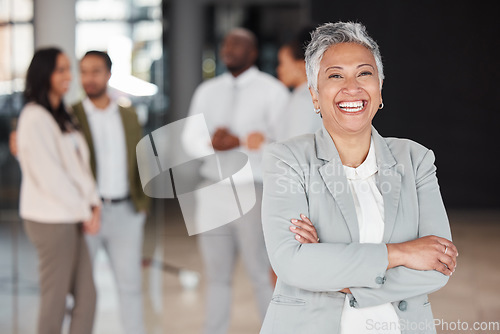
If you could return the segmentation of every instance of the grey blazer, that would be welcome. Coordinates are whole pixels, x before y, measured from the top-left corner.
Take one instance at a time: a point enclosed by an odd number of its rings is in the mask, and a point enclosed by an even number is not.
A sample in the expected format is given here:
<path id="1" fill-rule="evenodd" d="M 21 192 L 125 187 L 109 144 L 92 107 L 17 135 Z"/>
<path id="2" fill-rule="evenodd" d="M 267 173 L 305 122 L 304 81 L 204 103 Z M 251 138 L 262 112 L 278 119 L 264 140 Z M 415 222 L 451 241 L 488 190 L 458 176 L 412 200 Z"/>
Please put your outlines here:
<path id="1" fill-rule="evenodd" d="M 359 230 L 354 203 L 335 144 L 324 127 L 315 133 L 294 138 L 284 142 L 270 145 L 264 155 L 264 187 L 262 213 L 263 229 L 269 258 L 278 278 L 277 284 L 261 330 L 262 334 L 286 334 L 299 333 L 332 334 L 340 332 L 340 322 L 345 295 L 337 291 L 347 287 L 351 289 L 350 305 L 356 309 L 391 302 L 399 317 L 402 333 L 435 333 L 432 311 L 427 295 L 443 287 L 448 282 L 448 277 L 436 271 L 418 271 L 401 266 L 387 270 L 388 258 L 386 243 L 398 243 L 429 235 L 436 235 L 451 240 L 450 227 L 438 186 L 433 152 L 411 140 L 381 137 L 373 127 L 372 136 L 375 146 L 378 168 L 378 186 L 384 198 L 385 225 L 383 244 L 359 244 Z M 315 226 L 321 241 L 317 244 L 300 244 L 289 229 L 291 218 L 299 218 L 300 212 L 309 217 Z M 366 326 L 384 326 L 375 320 Z"/>

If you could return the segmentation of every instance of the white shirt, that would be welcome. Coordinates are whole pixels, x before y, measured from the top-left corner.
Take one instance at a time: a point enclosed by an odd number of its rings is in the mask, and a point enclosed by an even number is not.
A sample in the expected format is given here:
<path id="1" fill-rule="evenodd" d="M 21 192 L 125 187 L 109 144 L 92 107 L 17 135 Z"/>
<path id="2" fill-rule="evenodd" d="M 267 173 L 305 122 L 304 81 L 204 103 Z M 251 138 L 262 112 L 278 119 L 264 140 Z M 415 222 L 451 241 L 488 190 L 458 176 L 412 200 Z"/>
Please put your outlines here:
<path id="1" fill-rule="evenodd" d="M 376 178 L 378 170 L 374 145 L 372 140 L 370 146 L 369 152 L 364 162 L 356 168 L 344 166 L 344 170 L 352 193 L 356 211 L 359 228 L 360 238 L 360 243 L 381 243 L 384 231 L 384 204 L 382 195 L 377 186 Z M 341 321 L 341 334 L 350 334 L 354 333 L 359 334 L 367 333 L 374 334 L 400 334 L 399 326 L 399 319 L 391 303 L 365 308 L 356 308 L 350 307 L 349 299 L 346 295 Z"/>
<path id="2" fill-rule="evenodd" d="M 272 76 L 260 71 L 256 67 L 252 67 L 235 78 L 231 73 L 226 73 L 203 83 L 197 88 L 192 99 L 190 108 L 189 115 L 203 113 L 210 134 L 212 137 L 218 127 L 227 127 L 231 133 L 239 137 L 241 146 L 235 149 L 248 155 L 255 181 L 262 182 L 261 162 L 262 158 L 262 147 L 257 150 L 248 150 L 244 146 L 247 136 L 253 132 L 260 132 L 264 134 L 267 142 L 274 141 L 279 127 L 283 125 L 283 111 L 289 97 L 289 93 L 285 86 Z M 183 133 L 183 147 L 189 155 L 197 156 L 210 155 L 210 143 L 196 136 L 204 131 L 188 125 Z M 219 169 L 206 163 L 202 166 L 201 173 L 206 179 L 219 180 L 219 173 L 213 173 Z M 227 151 L 218 151 L 217 154 L 222 157 L 233 150 Z"/>
<path id="3" fill-rule="evenodd" d="M 321 127 L 322 119 L 320 115 L 315 113 L 310 93 L 306 82 L 294 89 L 288 102 L 285 108 L 283 120 L 283 126 L 278 128 L 278 141 L 284 140 L 304 134 L 317 132 L 316 131 Z"/>
<path id="4" fill-rule="evenodd" d="M 118 104 L 112 99 L 106 109 L 98 109 L 87 97 L 83 102 L 83 106 L 87 116 L 93 142 L 96 161 L 96 174 L 98 189 L 101 197 L 112 199 L 126 197 L 129 193 L 126 142 L 124 130 Z"/>

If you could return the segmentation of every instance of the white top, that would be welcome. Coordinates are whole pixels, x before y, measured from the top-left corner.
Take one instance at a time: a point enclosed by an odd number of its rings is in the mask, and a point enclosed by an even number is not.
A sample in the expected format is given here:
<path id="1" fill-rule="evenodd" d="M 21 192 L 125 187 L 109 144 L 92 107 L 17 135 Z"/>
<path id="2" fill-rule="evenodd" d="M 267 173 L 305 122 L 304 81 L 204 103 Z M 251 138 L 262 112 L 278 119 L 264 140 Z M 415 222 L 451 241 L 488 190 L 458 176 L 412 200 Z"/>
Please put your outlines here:
<path id="1" fill-rule="evenodd" d="M 289 96 L 287 88 L 276 79 L 270 75 L 260 71 L 256 67 L 252 67 L 236 78 L 228 72 L 203 83 L 196 89 L 190 105 L 189 116 L 203 112 L 211 137 L 218 127 L 227 127 L 231 133 L 239 137 L 240 143 L 244 144 L 249 134 L 257 131 L 263 133 L 268 143 L 276 139 L 277 130 L 283 123 L 283 111 Z M 187 125 L 183 132 L 183 147 L 189 155 L 197 157 L 210 154 L 210 144 L 196 134 L 204 133 L 202 129 L 198 129 Z M 234 149 L 248 154 L 255 181 L 262 182 L 261 164 L 263 147 L 257 150 L 249 150 L 242 146 Z M 219 169 L 205 163 L 201 170 L 201 175 L 208 179 L 219 180 L 219 173 L 214 173 Z M 217 151 L 218 156 L 227 155 L 230 151 Z M 235 172 L 239 169 L 235 167 Z"/>
<path id="2" fill-rule="evenodd" d="M 377 186 L 376 178 L 378 169 L 374 144 L 372 139 L 370 146 L 369 152 L 364 162 L 356 168 L 344 166 L 344 170 L 352 193 L 359 226 L 360 239 L 360 243 L 381 243 L 384 231 L 384 204 L 382 195 Z M 372 307 L 362 308 L 356 308 L 350 307 L 349 299 L 346 295 L 341 321 L 341 334 L 350 334 L 354 333 L 359 334 L 367 333 L 374 334 L 400 334 L 399 326 L 399 319 L 392 304 L 388 303 Z"/>
<path id="3" fill-rule="evenodd" d="M 307 82 L 294 89 L 285 108 L 283 120 L 283 125 L 277 129 L 278 131 L 278 136 L 277 140 L 282 141 L 297 136 L 309 133 L 314 133 L 322 126 L 322 117 L 314 112 L 314 107 L 307 83 Z"/>
<path id="4" fill-rule="evenodd" d="M 21 112 L 18 123 L 17 132 L 18 157 L 22 173 L 22 178 L 20 194 L 20 215 L 23 219 L 41 223 L 77 223 L 91 218 L 91 206 L 99 205 L 100 201 L 90 167 L 88 146 L 83 136 L 80 132 L 63 133 L 50 113 L 40 105 L 33 103 L 28 103 Z"/>
<path id="5" fill-rule="evenodd" d="M 96 175 L 99 193 L 101 197 L 110 199 L 126 197 L 129 193 L 129 186 L 127 164 L 127 155 L 126 142 L 123 124 L 118 105 L 113 99 L 106 109 L 100 109 L 95 106 L 88 97 L 83 102 L 83 106 L 87 117 L 93 142 L 96 161 Z"/>

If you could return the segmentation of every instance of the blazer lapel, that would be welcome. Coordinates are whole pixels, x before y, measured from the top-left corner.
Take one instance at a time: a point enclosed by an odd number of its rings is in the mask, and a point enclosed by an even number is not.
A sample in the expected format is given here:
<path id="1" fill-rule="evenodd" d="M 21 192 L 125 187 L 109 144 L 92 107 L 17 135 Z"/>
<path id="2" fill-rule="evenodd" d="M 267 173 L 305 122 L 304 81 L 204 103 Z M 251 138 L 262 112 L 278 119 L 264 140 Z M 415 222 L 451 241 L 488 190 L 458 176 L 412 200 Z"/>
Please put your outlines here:
<path id="1" fill-rule="evenodd" d="M 352 194 L 347 181 L 341 161 L 332 139 L 324 127 L 316 132 L 316 143 L 317 157 L 322 160 L 326 161 L 324 165 L 319 168 L 319 172 L 327 188 L 334 198 L 343 215 L 345 221 L 350 231 L 352 242 L 359 242 L 359 228 Z M 396 161 L 385 141 L 376 130 L 373 126 L 372 129 L 372 136 L 376 150 L 379 179 L 378 177 L 379 188 L 384 200 L 384 221 L 385 225 L 383 237 L 383 243 L 389 242 L 394 228 L 400 199 L 401 183 L 402 174 L 398 171 Z"/>
<path id="2" fill-rule="evenodd" d="M 130 118 L 127 115 L 125 109 L 121 106 L 119 106 L 119 110 L 124 130 L 126 144 L 127 156 L 127 162 L 129 182 L 130 182 L 132 178 L 132 174 L 131 174 L 134 169 L 134 155 L 130 153 L 135 151 L 135 147 L 132 141 L 133 126 L 130 122 Z"/>
<path id="3" fill-rule="evenodd" d="M 359 242 L 359 228 L 353 199 L 341 161 L 333 141 L 323 125 L 322 128 L 316 132 L 316 148 L 318 158 L 327 161 L 324 165 L 319 168 L 319 172 L 327 188 L 335 200 L 341 212 L 350 232 L 352 242 Z"/>
<path id="4" fill-rule="evenodd" d="M 73 106 L 73 111 L 80 124 L 82 132 L 87 142 L 89 150 L 90 156 L 90 162 L 92 173 L 96 179 L 96 162 L 94 146 L 90 128 L 87 117 L 82 102 L 80 102 Z"/>
<path id="5" fill-rule="evenodd" d="M 402 176 L 398 170 L 396 161 L 383 137 L 372 127 L 372 137 L 374 141 L 377 157 L 377 162 L 379 169 L 379 188 L 384 200 L 384 221 L 385 225 L 383 237 L 383 243 L 389 243 L 394 227 L 400 199 L 401 183 L 401 178 Z"/>

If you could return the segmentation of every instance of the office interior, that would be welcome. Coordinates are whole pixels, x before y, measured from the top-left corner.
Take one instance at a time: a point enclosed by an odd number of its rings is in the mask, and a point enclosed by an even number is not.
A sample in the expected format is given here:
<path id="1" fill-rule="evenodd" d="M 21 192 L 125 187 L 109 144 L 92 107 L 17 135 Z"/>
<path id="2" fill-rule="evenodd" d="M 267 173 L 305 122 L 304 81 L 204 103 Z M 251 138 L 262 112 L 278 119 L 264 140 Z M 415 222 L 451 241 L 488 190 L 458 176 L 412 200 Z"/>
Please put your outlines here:
<path id="1" fill-rule="evenodd" d="M 374 125 L 383 136 L 407 137 L 434 150 L 442 194 L 448 212 L 454 241 L 460 252 L 457 269 L 446 287 L 430 296 L 438 333 L 459 333 L 460 323 L 471 333 L 497 333 L 488 324 L 500 324 L 500 269 L 497 258 L 500 253 L 500 182 L 496 174 L 498 163 L 498 130 L 500 126 L 499 51 L 498 35 L 500 28 L 492 3 L 415 1 L 399 2 L 385 0 L 348 2 L 315 0 L 0 0 L 0 333 L 35 333 L 38 302 L 38 281 L 36 251 L 24 233 L 19 215 L 19 189 L 21 174 L 17 160 L 9 153 L 8 140 L 23 104 L 24 75 L 35 49 L 47 46 L 60 46 L 72 61 L 73 83 L 65 101 L 70 104 L 82 98 L 83 92 L 78 83 L 78 60 L 90 49 L 108 50 L 114 62 L 113 75 L 127 80 L 111 80 L 110 85 L 135 106 L 146 135 L 162 126 L 186 117 L 193 92 L 200 83 L 225 72 L 218 53 L 222 37 L 232 28 L 242 26 L 254 31 L 259 41 L 259 69 L 276 76 L 277 50 L 302 27 L 343 20 L 362 21 L 380 45 L 386 73 L 383 91 L 385 107 L 374 120 Z M 171 199 L 155 199 L 145 227 L 143 278 L 144 311 L 148 333 L 200 333 L 203 322 L 204 284 L 203 268 L 195 237 L 188 235 L 177 200 Z M 121 333 L 117 296 L 109 263 L 104 252 L 99 254 L 95 280 L 99 297 L 94 334 Z M 247 334 L 259 332 L 260 322 L 251 286 L 243 265 L 239 263 L 235 272 L 230 333 Z"/>

